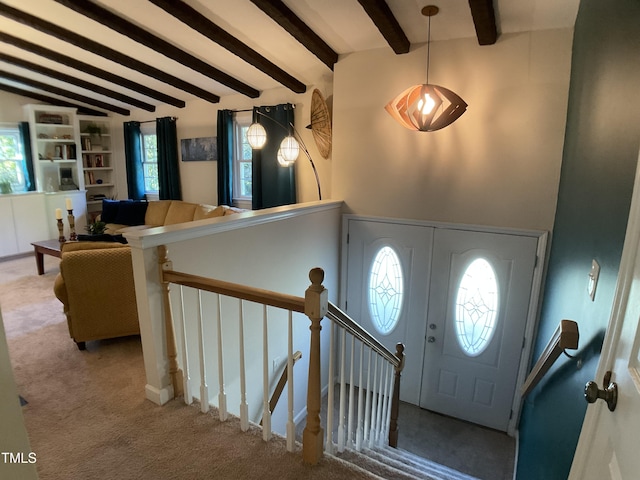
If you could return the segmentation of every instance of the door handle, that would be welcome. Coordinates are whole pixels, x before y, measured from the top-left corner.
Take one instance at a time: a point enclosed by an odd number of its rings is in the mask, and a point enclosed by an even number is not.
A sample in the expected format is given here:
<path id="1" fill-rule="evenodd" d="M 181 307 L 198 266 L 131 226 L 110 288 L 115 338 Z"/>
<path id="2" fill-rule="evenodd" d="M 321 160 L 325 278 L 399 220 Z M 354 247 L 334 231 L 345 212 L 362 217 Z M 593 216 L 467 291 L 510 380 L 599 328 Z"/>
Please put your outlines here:
<path id="1" fill-rule="evenodd" d="M 429 343 L 433 343 L 437 340 L 436 339 L 434 336 L 430 336 L 427 338 L 427 342 Z"/>
<path id="2" fill-rule="evenodd" d="M 617 384 L 615 382 L 611 382 L 612 371 L 608 371 L 605 375 L 603 385 L 607 385 L 605 389 L 599 389 L 598 385 L 593 381 L 588 382 L 585 386 L 584 391 L 584 397 L 588 403 L 593 403 L 600 399 L 602 399 L 606 401 L 609 410 L 613 412 L 616 408 L 617 404 L 618 392 Z"/>

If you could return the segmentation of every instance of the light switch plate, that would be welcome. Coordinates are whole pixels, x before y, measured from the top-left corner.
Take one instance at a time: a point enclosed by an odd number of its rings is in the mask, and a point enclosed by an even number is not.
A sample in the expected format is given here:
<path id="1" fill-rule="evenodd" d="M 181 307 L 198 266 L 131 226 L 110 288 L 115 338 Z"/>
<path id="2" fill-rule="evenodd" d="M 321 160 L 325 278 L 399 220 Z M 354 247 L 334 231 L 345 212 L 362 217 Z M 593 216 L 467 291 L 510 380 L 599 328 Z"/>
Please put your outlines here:
<path id="1" fill-rule="evenodd" d="M 593 259 L 591 269 L 589 273 L 588 289 L 588 293 L 592 301 L 594 301 L 597 284 L 600 270 L 600 267 L 597 261 Z"/>

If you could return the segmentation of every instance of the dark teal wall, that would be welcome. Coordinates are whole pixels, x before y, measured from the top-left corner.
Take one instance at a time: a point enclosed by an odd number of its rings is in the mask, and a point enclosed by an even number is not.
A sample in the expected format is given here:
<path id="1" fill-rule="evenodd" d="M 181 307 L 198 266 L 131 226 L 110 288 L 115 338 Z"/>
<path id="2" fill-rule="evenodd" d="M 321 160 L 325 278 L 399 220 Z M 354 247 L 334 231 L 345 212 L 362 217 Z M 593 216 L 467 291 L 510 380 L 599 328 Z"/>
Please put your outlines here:
<path id="1" fill-rule="evenodd" d="M 517 480 L 550 480 L 567 478 L 587 405 L 583 397 L 584 384 L 594 378 L 605 330 L 609 321 L 626 227 L 640 143 L 640 2 L 636 0 L 582 0 L 575 26 L 566 132 L 557 208 L 540 319 L 533 357 L 538 358 L 562 318 L 578 321 L 580 333 L 579 361 L 561 357 L 554 368 L 526 399 L 521 418 Z M 587 281 L 592 259 L 596 259 L 602 268 L 594 303 L 587 295 Z"/>

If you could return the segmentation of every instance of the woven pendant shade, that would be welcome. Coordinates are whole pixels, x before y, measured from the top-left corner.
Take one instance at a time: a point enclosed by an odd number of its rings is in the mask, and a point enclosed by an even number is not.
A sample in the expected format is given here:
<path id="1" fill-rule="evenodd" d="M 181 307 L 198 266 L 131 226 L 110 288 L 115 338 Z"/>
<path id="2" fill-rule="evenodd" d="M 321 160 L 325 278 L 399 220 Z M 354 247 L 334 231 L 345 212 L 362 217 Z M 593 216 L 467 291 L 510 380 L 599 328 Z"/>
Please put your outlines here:
<path id="1" fill-rule="evenodd" d="M 443 128 L 454 122 L 465 112 L 468 105 L 454 92 L 446 88 L 429 83 L 430 46 L 431 32 L 431 17 L 438 14 L 439 8 L 433 5 L 428 5 L 421 9 L 422 14 L 428 17 L 428 31 L 426 73 L 426 83 L 411 86 L 393 99 L 385 106 L 385 110 L 399 123 L 407 129 L 424 132 L 432 132 Z"/>
<path id="2" fill-rule="evenodd" d="M 450 125 L 466 111 L 467 105 L 457 94 L 441 86 L 429 84 L 423 84 L 413 86 L 404 91 L 385 106 L 385 110 L 399 123 L 406 128 L 417 131 L 428 132 L 435 131 Z"/>

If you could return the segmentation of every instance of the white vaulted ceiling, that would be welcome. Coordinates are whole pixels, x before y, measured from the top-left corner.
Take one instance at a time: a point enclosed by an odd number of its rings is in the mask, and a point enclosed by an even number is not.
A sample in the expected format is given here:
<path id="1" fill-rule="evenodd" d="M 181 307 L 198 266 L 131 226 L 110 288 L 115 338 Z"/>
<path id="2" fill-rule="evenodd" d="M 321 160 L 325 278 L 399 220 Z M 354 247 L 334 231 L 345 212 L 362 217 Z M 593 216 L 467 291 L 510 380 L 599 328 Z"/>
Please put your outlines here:
<path id="1" fill-rule="evenodd" d="M 146 105 L 147 110 L 164 103 L 186 102 L 202 96 L 214 103 L 218 97 L 240 93 L 256 98 L 263 91 L 283 86 L 281 82 L 247 61 L 247 54 L 235 54 L 203 35 L 199 27 L 193 28 L 160 7 L 161 0 L 0 0 L 0 89 L 24 95 L 43 95 L 100 111 L 119 109 L 121 113 Z M 325 43 L 336 57 L 370 49 L 391 48 L 393 43 L 384 37 L 364 4 L 386 7 L 384 0 L 273 0 L 264 2 L 248 0 L 171 0 L 167 2 L 182 12 L 189 11 L 214 24 L 254 51 L 289 78 L 296 87 L 285 86 L 296 91 L 332 75 L 331 61 L 321 60 L 274 19 L 292 16 Z M 427 18 L 419 13 L 423 6 L 434 3 L 440 7 L 440 13 L 432 22 L 431 41 L 477 36 L 469 4 L 475 3 L 493 6 L 499 42 L 500 34 L 557 28 L 572 28 L 580 0 L 448 0 L 438 3 L 427 0 L 386 0 L 388 12 L 382 15 L 385 21 L 395 21 L 405 37 L 407 49 L 427 41 Z M 101 8 L 142 29 L 149 42 L 146 46 L 124 34 L 123 28 L 106 26 L 101 23 L 107 15 L 98 13 L 95 20 L 77 11 L 73 4 Z M 117 59 L 108 59 L 84 48 L 91 41 L 118 52 L 184 83 L 178 84 L 123 64 Z M 89 73 L 25 47 L 21 40 L 99 69 Z M 50 31 L 38 30 L 44 24 L 48 28 L 61 28 L 83 37 L 78 45 L 71 44 Z M 116 83 L 99 71 L 111 73 L 155 91 L 158 95 Z M 157 51 L 161 42 L 181 51 L 173 59 Z M 213 68 L 239 85 L 213 78 L 205 73 L 204 67 Z M 180 64 L 188 57 L 204 68 Z M 270 7 L 278 9 L 274 18 L 262 10 Z M 55 78 L 52 71 L 69 77 Z M 72 83 L 70 77 L 89 84 Z M 77 96 L 71 99 L 66 91 Z M 194 87 L 186 90 L 184 84 Z"/>

